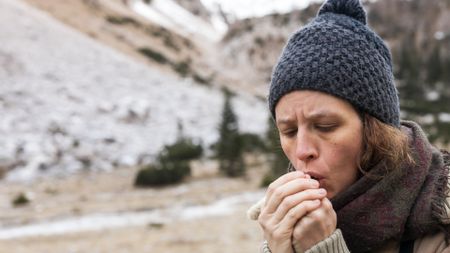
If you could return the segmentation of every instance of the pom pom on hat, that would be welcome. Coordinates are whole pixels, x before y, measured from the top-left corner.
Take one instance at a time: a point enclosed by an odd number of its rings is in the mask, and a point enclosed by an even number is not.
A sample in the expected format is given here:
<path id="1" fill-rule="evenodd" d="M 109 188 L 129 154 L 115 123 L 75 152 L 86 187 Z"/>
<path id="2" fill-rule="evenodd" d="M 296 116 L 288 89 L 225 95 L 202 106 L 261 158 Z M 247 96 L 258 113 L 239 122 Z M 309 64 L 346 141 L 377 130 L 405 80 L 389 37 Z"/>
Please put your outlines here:
<path id="1" fill-rule="evenodd" d="M 367 23 L 366 20 L 366 14 L 364 9 L 359 0 L 327 0 L 322 6 L 319 11 L 318 15 L 321 15 L 325 13 L 329 13 L 342 14 L 353 18 L 357 20 L 365 25 Z"/>

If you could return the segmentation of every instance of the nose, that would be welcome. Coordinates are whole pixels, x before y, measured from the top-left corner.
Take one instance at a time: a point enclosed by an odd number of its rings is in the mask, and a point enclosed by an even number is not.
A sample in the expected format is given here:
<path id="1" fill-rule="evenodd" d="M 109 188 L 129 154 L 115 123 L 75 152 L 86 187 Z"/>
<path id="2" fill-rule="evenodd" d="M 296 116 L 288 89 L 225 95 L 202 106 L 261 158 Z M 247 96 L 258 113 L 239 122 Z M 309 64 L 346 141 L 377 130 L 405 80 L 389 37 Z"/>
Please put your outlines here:
<path id="1" fill-rule="evenodd" d="M 317 158 L 318 157 L 318 153 L 317 146 L 315 142 L 314 137 L 311 133 L 308 133 L 308 131 L 302 131 L 299 129 L 297 134 L 296 147 L 296 158 L 304 162 L 305 163 L 309 162 Z"/>

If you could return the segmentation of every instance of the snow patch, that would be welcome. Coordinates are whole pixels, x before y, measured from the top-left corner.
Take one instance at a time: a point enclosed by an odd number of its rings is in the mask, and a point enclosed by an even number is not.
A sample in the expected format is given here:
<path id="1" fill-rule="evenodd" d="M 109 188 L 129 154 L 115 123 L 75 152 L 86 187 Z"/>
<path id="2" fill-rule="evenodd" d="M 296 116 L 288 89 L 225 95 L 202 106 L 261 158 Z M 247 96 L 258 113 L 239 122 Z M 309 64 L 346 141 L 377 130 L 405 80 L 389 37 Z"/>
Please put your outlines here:
<path id="1" fill-rule="evenodd" d="M 222 12 L 230 16 L 235 19 L 242 19 L 254 17 L 259 17 L 275 13 L 287 13 L 297 9 L 303 9 L 307 7 L 311 2 L 322 2 L 322 0 L 252 0 L 201 0 L 202 4 L 214 14 L 217 16 L 220 16 Z"/>
<path id="2" fill-rule="evenodd" d="M 255 192 L 249 192 L 225 198 L 208 205 L 186 206 L 178 206 L 159 209 L 143 212 L 131 212 L 117 213 L 95 214 L 52 221 L 13 227 L 0 227 L 0 239 L 9 239 L 33 236 L 47 236 L 89 231 L 98 231 L 120 227 L 141 226 L 148 224 L 162 224 L 186 220 L 190 220 L 209 217 L 214 217 L 232 215 L 236 208 L 240 205 L 253 203 L 264 197 L 264 191 L 259 191 Z"/>
<path id="3" fill-rule="evenodd" d="M 193 34 L 198 34 L 212 41 L 217 41 L 223 36 L 224 30 L 217 30 L 210 24 L 204 21 L 200 18 L 194 15 L 182 7 L 172 0 L 152 0 L 150 4 L 146 4 L 141 0 L 135 0 L 130 2 L 130 6 L 132 10 L 146 18 L 168 29 L 187 37 Z"/>

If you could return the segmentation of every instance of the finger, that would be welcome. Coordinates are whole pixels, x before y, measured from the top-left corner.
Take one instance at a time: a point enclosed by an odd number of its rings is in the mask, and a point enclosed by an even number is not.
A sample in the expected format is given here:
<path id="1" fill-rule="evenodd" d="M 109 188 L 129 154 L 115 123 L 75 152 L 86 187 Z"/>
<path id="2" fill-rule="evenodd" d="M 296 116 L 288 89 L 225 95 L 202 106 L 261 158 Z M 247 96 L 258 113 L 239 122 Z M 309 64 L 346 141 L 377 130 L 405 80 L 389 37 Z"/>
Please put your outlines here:
<path id="1" fill-rule="evenodd" d="M 333 208 L 331 201 L 327 198 L 323 198 L 322 201 L 321 205 L 324 209 L 327 215 L 327 216 L 331 216 L 335 220 L 337 219 L 337 215 L 334 209 Z"/>
<path id="2" fill-rule="evenodd" d="M 318 220 L 325 217 L 331 217 L 335 216 L 335 212 L 332 206 L 331 200 L 330 202 L 328 198 L 323 198 L 321 201 L 321 203 L 320 208 L 316 209 L 315 211 L 308 214 L 307 213 L 307 217 L 312 217 Z"/>
<path id="3" fill-rule="evenodd" d="M 266 192 L 266 196 L 265 198 L 267 204 L 267 201 L 271 196 L 276 189 L 280 186 L 292 180 L 299 178 L 303 178 L 307 175 L 300 171 L 292 171 L 294 172 L 289 172 L 281 176 L 271 183 L 268 187 Z"/>
<path id="4" fill-rule="evenodd" d="M 329 210 L 333 210 L 334 211 L 331 201 L 327 198 L 324 198 L 322 201 L 322 205 L 325 209 Z"/>
<path id="5" fill-rule="evenodd" d="M 321 198 L 321 203 L 320 207 L 312 212 L 308 213 L 305 218 L 308 217 L 308 218 L 312 218 L 312 220 L 321 221 L 319 220 L 333 218 L 334 215 L 335 217 L 335 212 L 330 201 L 329 202 L 328 198 L 323 198 L 322 200 Z"/>
<path id="6" fill-rule="evenodd" d="M 336 228 L 336 214 L 332 208 L 331 203 L 327 198 L 321 200 L 320 207 L 308 213 L 301 219 L 298 222 L 295 226 L 293 234 L 294 239 L 302 241 L 305 240 L 305 237 L 309 237 L 313 235 L 311 233 L 317 234 L 316 235 L 321 238 L 325 238 L 329 236 Z"/>
<path id="7" fill-rule="evenodd" d="M 280 228 L 285 229 L 292 229 L 298 221 L 308 213 L 320 207 L 321 201 L 319 200 L 307 200 L 302 202 L 293 208 L 291 208 L 281 221 L 279 224 Z"/>
<path id="8" fill-rule="evenodd" d="M 307 200 L 317 200 L 315 199 L 321 200 L 326 197 L 327 193 L 325 189 L 320 188 L 318 189 L 307 189 L 288 196 L 283 199 L 283 200 L 277 208 L 273 215 L 274 222 L 278 222 L 282 220 L 286 215 L 289 211 L 291 209 L 303 202 Z"/>
<path id="9" fill-rule="evenodd" d="M 270 196 L 266 197 L 266 201 L 265 212 L 270 213 L 274 213 L 278 207 L 285 197 L 289 196 L 308 189 L 316 189 L 319 187 L 319 183 L 316 180 L 312 179 L 301 178 L 297 178 L 287 182 L 274 190 Z"/>
<path id="10" fill-rule="evenodd" d="M 280 186 L 290 181 L 301 177 L 305 177 L 305 174 L 301 171 L 292 171 L 294 172 L 289 172 L 281 176 L 274 181 L 268 186 L 267 190 L 266 197 L 270 197 L 270 196 L 273 192 L 276 189 Z"/>

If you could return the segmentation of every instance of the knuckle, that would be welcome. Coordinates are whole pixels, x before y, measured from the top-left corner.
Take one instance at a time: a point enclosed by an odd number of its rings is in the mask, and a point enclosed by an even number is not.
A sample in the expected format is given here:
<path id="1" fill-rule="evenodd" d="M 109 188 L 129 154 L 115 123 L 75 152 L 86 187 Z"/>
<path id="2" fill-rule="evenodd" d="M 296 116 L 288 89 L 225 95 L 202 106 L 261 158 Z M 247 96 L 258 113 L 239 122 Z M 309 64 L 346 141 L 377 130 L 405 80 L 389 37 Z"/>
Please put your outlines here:
<path id="1" fill-rule="evenodd" d="M 289 197 L 284 198 L 282 202 L 282 207 L 286 209 L 289 209 L 295 205 L 295 203 L 292 197 L 288 196 Z"/>
<path id="2" fill-rule="evenodd" d="M 265 228 L 265 219 L 262 218 L 261 215 L 257 218 L 259 219 L 257 220 L 259 224 L 262 228 Z"/>
<path id="3" fill-rule="evenodd" d="M 273 193 L 275 191 L 276 187 L 274 184 L 275 183 L 272 183 L 268 186 L 267 191 L 269 193 Z"/>
<path id="4" fill-rule="evenodd" d="M 275 190 L 274 189 L 273 196 L 277 198 L 281 198 L 282 197 L 284 193 L 282 189 L 279 188 Z"/>
<path id="5" fill-rule="evenodd" d="M 308 215 L 309 218 L 308 221 L 310 223 L 319 223 L 322 219 L 323 217 L 321 212 L 313 212 Z"/>
<path id="6" fill-rule="evenodd" d="M 268 221 L 267 217 L 266 217 L 262 215 L 261 214 L 258 218 L 258 220 L 257 220 L 261 227 L 263 228 L 267 228 Z"/>
<path id="7" fill-rule="evenodd" d="M 289 220 L 297 219 L 297 217 L 296 212 L 293 211 L 289 211 L 286 215 Z"/>
<path id="8" fill-rule="evenodd" d="M 313 209 L 317 206 L 317 201 L 306 201 L 304 202 L 307 209 L 309 211 Z"/>

